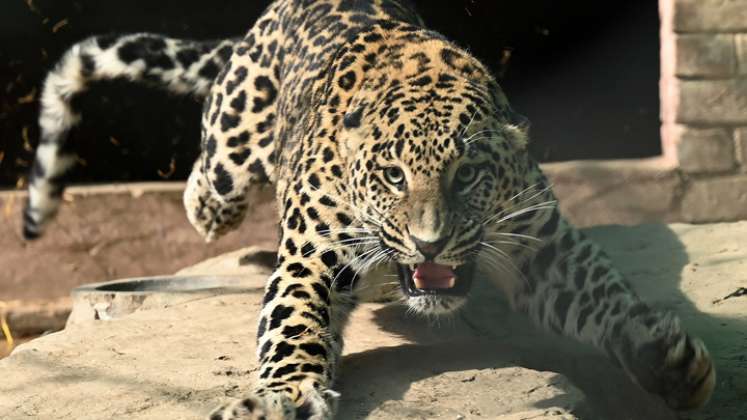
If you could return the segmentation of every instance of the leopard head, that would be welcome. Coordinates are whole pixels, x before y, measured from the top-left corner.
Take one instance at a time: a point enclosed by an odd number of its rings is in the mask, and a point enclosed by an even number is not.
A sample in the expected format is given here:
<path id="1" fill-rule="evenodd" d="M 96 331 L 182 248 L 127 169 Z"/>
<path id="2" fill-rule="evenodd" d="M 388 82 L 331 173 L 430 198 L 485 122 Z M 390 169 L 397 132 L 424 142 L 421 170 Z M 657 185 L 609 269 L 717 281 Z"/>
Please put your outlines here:
<path id="1" fill-rule="evenodd" d="M 347 159 L 353 204 L 363 225 L 378 238 L 378 253 L 369 251 L 382 262 L 391 261 L 396 265 L 402 292 L 413 311 L 432 314 L 448 313 L 460 307 L 465 301 L 475 275 L 480 253 L 492 247 L 486 237 L 496 229 L 493 222 L 502 204 L 523 187 L 522 174 L 526 172 L 526 131 L 512 120 L 511 111 L 497 84 L 478 61 L 443 40 L 429 41 L 426 48 L 400 48 L 400 65 L 380 73 L 368 87 L 364 84 L 345 115 L 343 123 L 348 153 Z"/>

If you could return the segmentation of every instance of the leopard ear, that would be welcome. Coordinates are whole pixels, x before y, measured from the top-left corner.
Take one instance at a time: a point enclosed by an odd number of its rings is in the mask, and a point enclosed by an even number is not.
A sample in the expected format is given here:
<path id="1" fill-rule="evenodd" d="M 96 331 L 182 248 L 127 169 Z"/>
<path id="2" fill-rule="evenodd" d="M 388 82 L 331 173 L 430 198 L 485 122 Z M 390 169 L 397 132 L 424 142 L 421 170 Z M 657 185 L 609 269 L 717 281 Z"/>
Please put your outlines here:
<path id="1" fill-rule="evenodd" d="M 514 146 L 521 150 L 527 149 L 529 136 L 530 122 L 528 118 L 517 112 L 511 107 L 505 94 L 496 80 L 492 78 L 487 82 L 488 90 L 492 96 L 493 102 L 498 110 L 499 118 L 504 122 L 506 129 L 508 138 Z"/>
<path id="2" fill-rule="evenodd" d="M 504 126 L 507 139 L 511 144 L 515 148 L 522 151 L 526 150 L 529 142 L 528 130 L 528 126 L 521 126 L 512 124 L 508 124 Z"/>
<path id="3" fill-rule="evenodd" d="M 508 139 L 512 144 L 520 150 L 525 150 L 529 142 L 529 138 L 530 122 L 528 118 L 514 111 L 513 109 L 509 108 L 508 111 L 508 122 L 505 127 Z"/>
<path id="4" fill-rule="evenodd" d="M 519 113 L 512 109 L 509 109 L 509 123 L 514 126 L 515 126 L 523 131 L 528 135 L 529 130 L 530 126 L 530 120 L 525 116 Z"/>

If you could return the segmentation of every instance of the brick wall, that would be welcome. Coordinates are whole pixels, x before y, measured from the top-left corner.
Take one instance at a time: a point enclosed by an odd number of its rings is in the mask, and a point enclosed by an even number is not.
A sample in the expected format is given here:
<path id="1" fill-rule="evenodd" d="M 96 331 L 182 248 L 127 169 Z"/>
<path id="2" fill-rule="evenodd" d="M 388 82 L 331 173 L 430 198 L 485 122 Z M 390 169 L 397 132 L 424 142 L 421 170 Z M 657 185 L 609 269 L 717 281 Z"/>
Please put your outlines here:
<path id="1" fill-rule="evenodd" d="M 662 24 L 661 33 L 661 64 L 662 134 L 664 158 L 678 167 L 683 181 L 680 217 L 681 221 L 700 222 L 747 219 L 747 0 L 660 0 Z"/>

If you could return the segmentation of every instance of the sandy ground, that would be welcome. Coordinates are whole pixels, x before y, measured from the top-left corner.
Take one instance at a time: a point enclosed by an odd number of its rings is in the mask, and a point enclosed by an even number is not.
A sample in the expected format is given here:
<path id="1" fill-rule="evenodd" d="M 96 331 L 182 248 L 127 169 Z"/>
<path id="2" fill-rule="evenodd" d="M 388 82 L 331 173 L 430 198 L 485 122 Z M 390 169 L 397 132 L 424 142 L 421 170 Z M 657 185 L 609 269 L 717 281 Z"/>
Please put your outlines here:
<path id="1" fill-rule="evenodd" d="M 703 420 L 747 418 L 747 296 L 726 297 L 747 284 L 747 222 L 715 225 L 646 225 L 635 227 L 608 226 L 586 230 L 607 249 L 646 300 L 678 312 L 687 328 L 705 340 L 714 358 L 718 374 L 717 391 L 707 408 L 689 413 L 672 413 L 657 398 L 642 391 L 595 351 L 535 330 L 524 318 L 510 312 L 490 287 L 480 283 L 468 308 L 451 320 L 435 324 L 407 316 L 401 308 L 367 303 L 355 313 L 346 335 L 346 352 L 337 389 L 342 392 L 340 419 L 389 419 L 474 418 L 519 419 L 542 418 Z M 246 282 L 257 292 L 204 297 L 162 308 L 141 311 L 110 321 L 84 322 L 20 346 L 10 357 L 0 361 L 0 419 L 38 418 L 75 419 L 124 418 L 199 418 L 218 402 L 241 395 L 250 388 L 254 373 L 254 331 L 264 274 L 246 274 Z M 230 258 L 208 262 L 186 272 L 240 272 L 235 253 Z"/>

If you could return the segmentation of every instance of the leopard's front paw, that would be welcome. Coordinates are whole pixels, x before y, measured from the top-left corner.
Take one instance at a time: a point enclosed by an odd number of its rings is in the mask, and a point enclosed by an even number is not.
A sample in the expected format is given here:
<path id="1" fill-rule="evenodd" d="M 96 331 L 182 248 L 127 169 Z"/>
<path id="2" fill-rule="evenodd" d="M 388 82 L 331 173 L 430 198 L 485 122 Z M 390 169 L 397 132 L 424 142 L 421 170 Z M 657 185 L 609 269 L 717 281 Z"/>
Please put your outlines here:
<path id="1" fill-rule="evenodd" d="M 680 410 L 687 410 L 702 407 L 709 399 L 715 386 L 716 373 L 710 356 L 703 342 L 689 336 L 681 330 L 679 320 L 674 316 L 666 315 L 653 324 L 651 331 L 655 339 L 644 343 L 634 351 L 635 357 L 630 365 L 634 378 L 646 389 L 662 396 L 670 407 Z"/>
<path id="2" fill-rule="evenodd" d="M 198 160 L 189 177 L 183 197 L 183 203 L 189 221 L 202 237 L 208 242 L 215 240 L 238 227 L 244 219 L 249 209 L 248 203 L 238 202 L 228 202 L 218 199 L 218 197 L 210 188 L 207 180 L 200 169 Z"/>
<path id="3" fill-rule="evenodd" d="M 286 393 L 272 391 L 264 393 L 260 391 L 242 399 L 220 406 L 209 415 L 209 420 L 331 420 L 336 410 L 339 393 L 331 390 L 318 391 L 313 389 L 304 393 L 296 404 Z"/>
<path id="4" fill-rule="evenodd" d="M 664 369 L 661 374 L 663 387 L 662 394 L 669 406 L 676 409 L 686 410 L 702 407 L 709 400 L 715 386 L 716 375 L 712 360 L 703 342 L 698 339 L 683 334 L 681 338 L 677 343 L 670 347 L 665 357 Z"/>
<path id="5" fill-rule="evenodd" d="M 295 419 L 295 408 L 289 399 L 281 394 L 270 394 L 272 395 L 262 397 L 255 395 L 251 395 L 242 399 L 228 403 L 218 407 L 209 416 L 209 420 L 278 420 Z"/>

